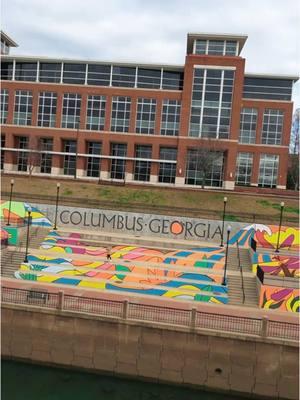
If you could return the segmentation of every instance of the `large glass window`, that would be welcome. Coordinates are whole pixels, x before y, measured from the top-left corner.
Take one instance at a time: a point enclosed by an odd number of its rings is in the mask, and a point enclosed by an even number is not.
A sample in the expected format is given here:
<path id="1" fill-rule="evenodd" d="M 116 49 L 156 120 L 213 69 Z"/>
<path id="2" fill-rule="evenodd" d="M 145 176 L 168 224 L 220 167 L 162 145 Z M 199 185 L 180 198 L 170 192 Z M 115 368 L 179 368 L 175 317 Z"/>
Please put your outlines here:
<path id="1" fill-rule="evenodd" d="M 178 136 L 179 132 L 179 126 L 181 106 L 181 102 L 177 100 L 164 100 L 163 103 L 162 113 L 161 130 L 161 135 Z"/>
<path id="2" fill-rule="evenodd" d="M 12 80 L 13 72 L 13 63 L 11 62 L 1 62 L 1 80 Z"/>
<path id="3" fill-rule="evenodd" d="M 66 153 L 74 153 L 71 155 L 65 154 L 64 157 L 64 162 L 63 167 L 64 171 L 64 175 L 75 175 L 76 167 L 76 148 L 77 146 L 76 141 L 72 140 L 65 140 L 63 143 L 63 151 Z"/>
<path id="4" fill-rule="evenodd" d="M 171 71 L 163 70 L 162 87 L 162 89 L 169 90 L 182 90 L 183 86 L 183 72 L 175 71 Z"/>
<path id="5" fill-rule="evenodd" d="M 43 173 L 51 174 L 52 162 L 52 154 L 47 153 L 47 152 L 51 152 L 53 149 L 53 139 L 51 138 L 42 138 L 40 139 L 41 153 L 41 159 L 40 172 Z"/>
<path id="6" fill-rule="evenodd" d="M 31 125 L 32 111 L 32 91 L 18 90 L 15 93 L 15 98 L 14 119 L 14 124 L 19 125 Z"/>
<path id="7" fill-rule="evenodd" d="M 244 89 L 243 96 L 244 98 L 259 99 L 284 100 L 291 101 L 292 97 L 293 80 L 291 79 L 272 78 L 254 77 L 245 77 L 244 82 Z"/>
<path id="8" fill-rule="evenodd" d="M 93 95 L 88 97 L 87 110 L 86 129 L 91 130 L 104 130 L 105 118 L 106 96 L 103 96 Z"/>
<path id="9" fill-rule="evenodd" d="M 157 70 L 154 69 L 138 68 L 137 79 L 137 87 L 139 88 L 160 89 L 161 79 L 161 69 Z"/>
<path id="10" fill-rule="evenodd" d="M 38 126 L 47 127 L 55 127 L 56 117 L 57 98 L 57 94 L 53 92 L 40 92 L 39 97 Z"/>
<path id="11" fill-rule="evenodd" d="M 162 162 L 159 165 L 159 174 L 158 181 L 164 183 L 175 183 L 176 173 L 176 163 L 172 163 Z M 160 148 L 160 152 L 159 159 L 161 160 L 172 161 L 176 161 L 177 157 L 177 149 L 175 148 L 163 147 Z"/>
<path id="12" fill-rule="evenodd" d="M 0 105 L 1 109 L 0 122 L 1 124 L 5 124 L 7 123 L 8 107 L 8 100 L 9 96 L 8 91 L 7 89 L 1 89 L 1 103 Z"/>
<path id="13" fill-rule="evenodd" d="M 61 72 L 62 64 L 60 63 L 48 63 L 40 62 L 39 71 L 39 81 L 41 82 L 54 83 L 60 83 L 61 79 Z"/>
<path id="14" fill-rule="evenodd" d="M 209 69 L 195 68 L 194 75 L 192 97 L 192 106 L 191 111 L 189 136 L 195 137 L 229 139 L 231 107 L 234 79 L 234 70 Z"/>
<path id="15" fill-rule="evenodd" d="M 28 164 L 28 152 L 19 151 L 18 154 L 17 165 L 18 171 L 20 171 L 27 172 Z M 29 138 L 20 136 L 21 137 L 17 137 L 18 147 L 20 149 L 28 149 L 29 143 Z"/>
<path id="16" fill-rule="evenodd" d="M 277 145 L 281 145 L 282 132 L 283 124 L 283 111 L 275 109 L 265 109 L 263 119 L 262 139 L 262 144 Z"/>
<path id="17" fill-rule="evenodd" d="M 5 169 L 4 168 L 4 163 L 5 151 L 3 150 L 5 147 L 5 135 L 1 135 L 1 170 Z"/>
<path id="18" fill-rule="evenodd" d="M 112 104 L 111 127 L 111 131 L 120 132 L 128 132 L 129 130 L 130 114 L 131 102 L 131 98 L 129 97 L 115 96 L 112 99 Z"/>
<path id="19" fill-rule="evenodd" d="M 206 151 L 203 149 L 199 150 L 195 149 L 190 149 L 192 150 L 188 150 L 186 168 L 186 175 L 185 184 L 196 185 L 201 185 L 217 187 L 221 187 L 223 183 L 223 162 L 224 156 L 222 152 Z"/>
<path id="20" fill-rule="evenodd" d="M 88 69 L 87 84 L 90 85 L 108 86 L 110 85 L 111 65 L 92 64 L 88 64 Z"/>
<path id="21" fill-rule="evenodd" d="M 259 174 L 258 185 L 261 187 L 275 188 L 277 183 L 278 168 L 279 162 L 279 155 L 263 154 L 260 157 Z"/>
<path id="22" fill-rule="evenodd" d="M 156 105 L 156 101 L 155 99 L 151 99 L 139 98 L 137 104 L 136 130 L 136 133 L 149 134 L 154 134 L 155 124 Z"/>
<path id="23" fill-rule="evenodd" d="M 239 142 L 241 143 L 248 144 L 255 143 L 256 141 L 256 135 L 257 117 L 257 113 L 258 115 L 257 109 L 253 108 L 243 108 L 241 112 L 240 123 L 240 129 Z"/>
<path id="24" fill-rule="evenodd" d="M 136 67 L 131 67 L 113 66 L 112 77 L 112 86 L 125 87 L 134 87 L 135 85 L 136 69 Z"/>
<path id="25" fill-rule="evenodd" d="M 195 40 L 194 54 L 213 55 L 224 55 L 233 56 L 237 55 L 237 41 L 217 40 Z"/>
<path id="26" fill-rule="evenodd" d="M 36 81 L 37 77 L 37 63 L 20 62 L 16 62 L 15 76 L 15 80 L 22 81 Z"/>
<path id="27" fill-rule="evenodd" d="M 251 153 L 238 153 L 236 167 L 236 184 L 239 185 L 250 185 L 251 179 L 253 160 L 253 154 Z"/>
<path id="28" fill-rule="evenodd" d="M 87 158 L 87 176 L 92 177 L 99 177 L 100 175 L 100 158 L 91 156 Z M 101 143 L 97 142 L 88 142 L 88 154 L 93 155 L 101 155 Z"/>
<path id="29" fill-rule="evenodd" d="M 62 128 L 64 128 L 77 129 L 78 127 L 80 116 L 81 99 L 81 95 L 72 93 L 65 93 L 63 99 L 63 103 L 62 124 Z"/>
<path id="30" fill-rule="evenodd" d="M 86 68 L 86 64 L 78 64 L 64 63 L 63 70 L 63 83 L 74 84 L 84 84 L 85 82 Z"/>
<path id="31" fill-rule="evenodd" d="M 111 156 L 117 157 L 119 158 L 113 158 L 111 161 L 111 179 L 118 179 L 125 180 L 125 176 L 126 160 L 122 157 L 126 157 L 127 149 L 127 144 L 113 143 L 111 145 Z"/>
<path id="32" fill-rule="evenodd" d="M 151 165 L 151 161 L 148 160 L 151 159 L 152 153 L 152 148 L 151 146 L 143 145 L 136 145 L 135 152 L 135 156 L 138 160 L 138 158 L 143 158 L 148 159 L 147 161 L 137 160 L 135 161 L 134 176 L 134 180 L 141 181 L 149 181 L 150 179 Z"/>

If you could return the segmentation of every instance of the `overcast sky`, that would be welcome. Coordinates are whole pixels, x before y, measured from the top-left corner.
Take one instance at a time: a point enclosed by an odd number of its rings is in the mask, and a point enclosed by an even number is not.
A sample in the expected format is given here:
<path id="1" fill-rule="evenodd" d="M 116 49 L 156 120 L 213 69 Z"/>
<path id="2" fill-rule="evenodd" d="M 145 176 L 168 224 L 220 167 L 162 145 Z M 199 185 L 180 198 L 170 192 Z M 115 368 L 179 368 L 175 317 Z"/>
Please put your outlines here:
<path id="1" fill-rule="evenodd" d="M 246 58 L 246 72 L 284 74 L 298 76 L 300 69 L 300 0 L 50 0 L 2 0 L 2 29 L 19 44 L 19 48 L 12 50 L 11 54 L 118 61 L 149 62 L 171 64 L 183 64 L 186 50 L 186 36 L 188 32 L 242 33 L 249 36 L 241 55 Z M 295 106 L 300 108 L 300 83 L 295 84 L 294 95 Z"/>

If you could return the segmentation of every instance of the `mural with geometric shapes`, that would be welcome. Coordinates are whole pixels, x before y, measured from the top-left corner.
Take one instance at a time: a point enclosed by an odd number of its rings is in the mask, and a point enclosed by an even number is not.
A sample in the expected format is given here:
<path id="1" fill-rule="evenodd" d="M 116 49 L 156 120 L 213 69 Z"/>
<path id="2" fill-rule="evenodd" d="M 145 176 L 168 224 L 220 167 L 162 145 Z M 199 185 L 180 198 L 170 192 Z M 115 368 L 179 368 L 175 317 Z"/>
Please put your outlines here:
<path id="1" fill-rule="evenodd" d="M 299 304 L 300 306 L 299 297 L 299 290 L 291 288 L 284 288 L 272 286 L 268 286 L 262 285 L 260 295 L 260 299 L 259 304 L 261 308 L 293 312 L 299 312 Z"/>
<path id="2" fill-rule="evenodd" d="M 11 204 L 11 209 L 9 213 L 9 201 L 1 200 L 0 207 L 0 215 L 1 221 L 7 221 L 10 213 L 10 224 L 24 225 L 28 217 L 28 210 L 30 206 L 28 203 L 12 201 Z M 42 213 L 41 213 L 39 209 L 35 207 L 31 207 L 31 225 L 49 227 L 53 226 L 48 218 Z"/>
<path id="3" fill-rule="evenodd" d="M 252 270 L 255 275 L 257 271 L 257 265 L 260 266 L 264 273 L 269 274 L 274 276 L 283 277 L 300 278 L 300 258 L 297 256 L 284 255 L 264 254 L 260 254 L 254 253 L 252 257 Z"/>

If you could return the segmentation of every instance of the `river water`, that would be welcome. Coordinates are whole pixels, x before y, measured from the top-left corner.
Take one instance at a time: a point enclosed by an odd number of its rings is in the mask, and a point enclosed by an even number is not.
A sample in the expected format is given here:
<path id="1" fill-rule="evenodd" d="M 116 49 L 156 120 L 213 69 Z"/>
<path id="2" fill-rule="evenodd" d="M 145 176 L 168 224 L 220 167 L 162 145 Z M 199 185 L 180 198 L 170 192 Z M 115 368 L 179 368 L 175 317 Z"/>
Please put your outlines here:
<path id="1" fill-rule="evenodd" d="M 27 364 L 13 361 L 3 360 L 2 365 L 1 398 L 4 400 L 236 400 L 241 398 L 231 395 L 227 395 L 190 389 L 182 387 L 165 385 L 124 379 L 108 376 L 104 376 L 73 370 L 61 369 L 31 364 Z"/>

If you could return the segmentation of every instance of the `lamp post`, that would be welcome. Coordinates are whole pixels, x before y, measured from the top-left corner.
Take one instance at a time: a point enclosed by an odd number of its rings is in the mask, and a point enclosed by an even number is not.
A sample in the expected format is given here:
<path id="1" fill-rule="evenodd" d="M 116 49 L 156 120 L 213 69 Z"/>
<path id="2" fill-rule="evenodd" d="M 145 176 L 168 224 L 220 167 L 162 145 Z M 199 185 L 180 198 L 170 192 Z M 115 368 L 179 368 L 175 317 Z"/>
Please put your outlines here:
<path id="1" fill-rule="evenodd" d="M 24 262 L 27 263 L 28 261 L 28 253 L 29 237 L 29 228 L 31 221 L 31 214 L 32 210 L 31 207 L 28 207 L 27 211 L 28 213 L 27 225 L 27 229 L 26 246 Z"/>
<path id="2" fill-rule="evenodd" d="M 225 257 L 224 274 L 222 284 L 222 285 L 226 285 L 226 273 L 227 269 L 228 255 L 229 238 L 230 238 L 231 227 L 232 226 L 228 225 L 227 229 L 227 233 L 226 250 Z"/>
<path id="3" fill-rule="evenodd" d="M 227 201 L 227 197 L 224 197 L 223 202 L 224 203 L 223 208 L 223 214 L 222 223 L 221 240 L 220 247 L 223 247 L 224 246 L 223 242 L 224 234 L 224 230 L 225 214 Z"/>
<path id="4" fill-rule="evenodd" d="M 9 226 L 10 224 L 10 220 L 11 208 L 12 196 L 14 183 L 14 179 L 11 179 L 10 184 L 11 185 L 10 192 L 9 205 L 9 209 L 8 220 L 6 225 Z"/>
<path id="5" fill-rule="evenodd" d="M 275 252 L 279 253 L 280 237 L 282 222 L 283 211 L 285 203 L 283 202 L 281 202 L 280 205 L 281 209 L 280 207 L 280 216 L 279 229 L 277 241 L 277 244 Z"/>
<path id="6" fill-rule="evenodd" d="M 80 123 L 80 119 L 78 119 L 77 127 L 76 144 L 75 162 L 74 177 L 75 180 L 77 177 L 77 166 L 78 150 L 78 145 L 79 133 Z"/>
<path id="7" fill-rule="evenodd" d="M 60 183 L 57 183 L 56 188 L 57 186 L 56 201 L 55 215 L 54 230 L 57 230 L 57 217 L 58 207 L 59 197 Z"/>

